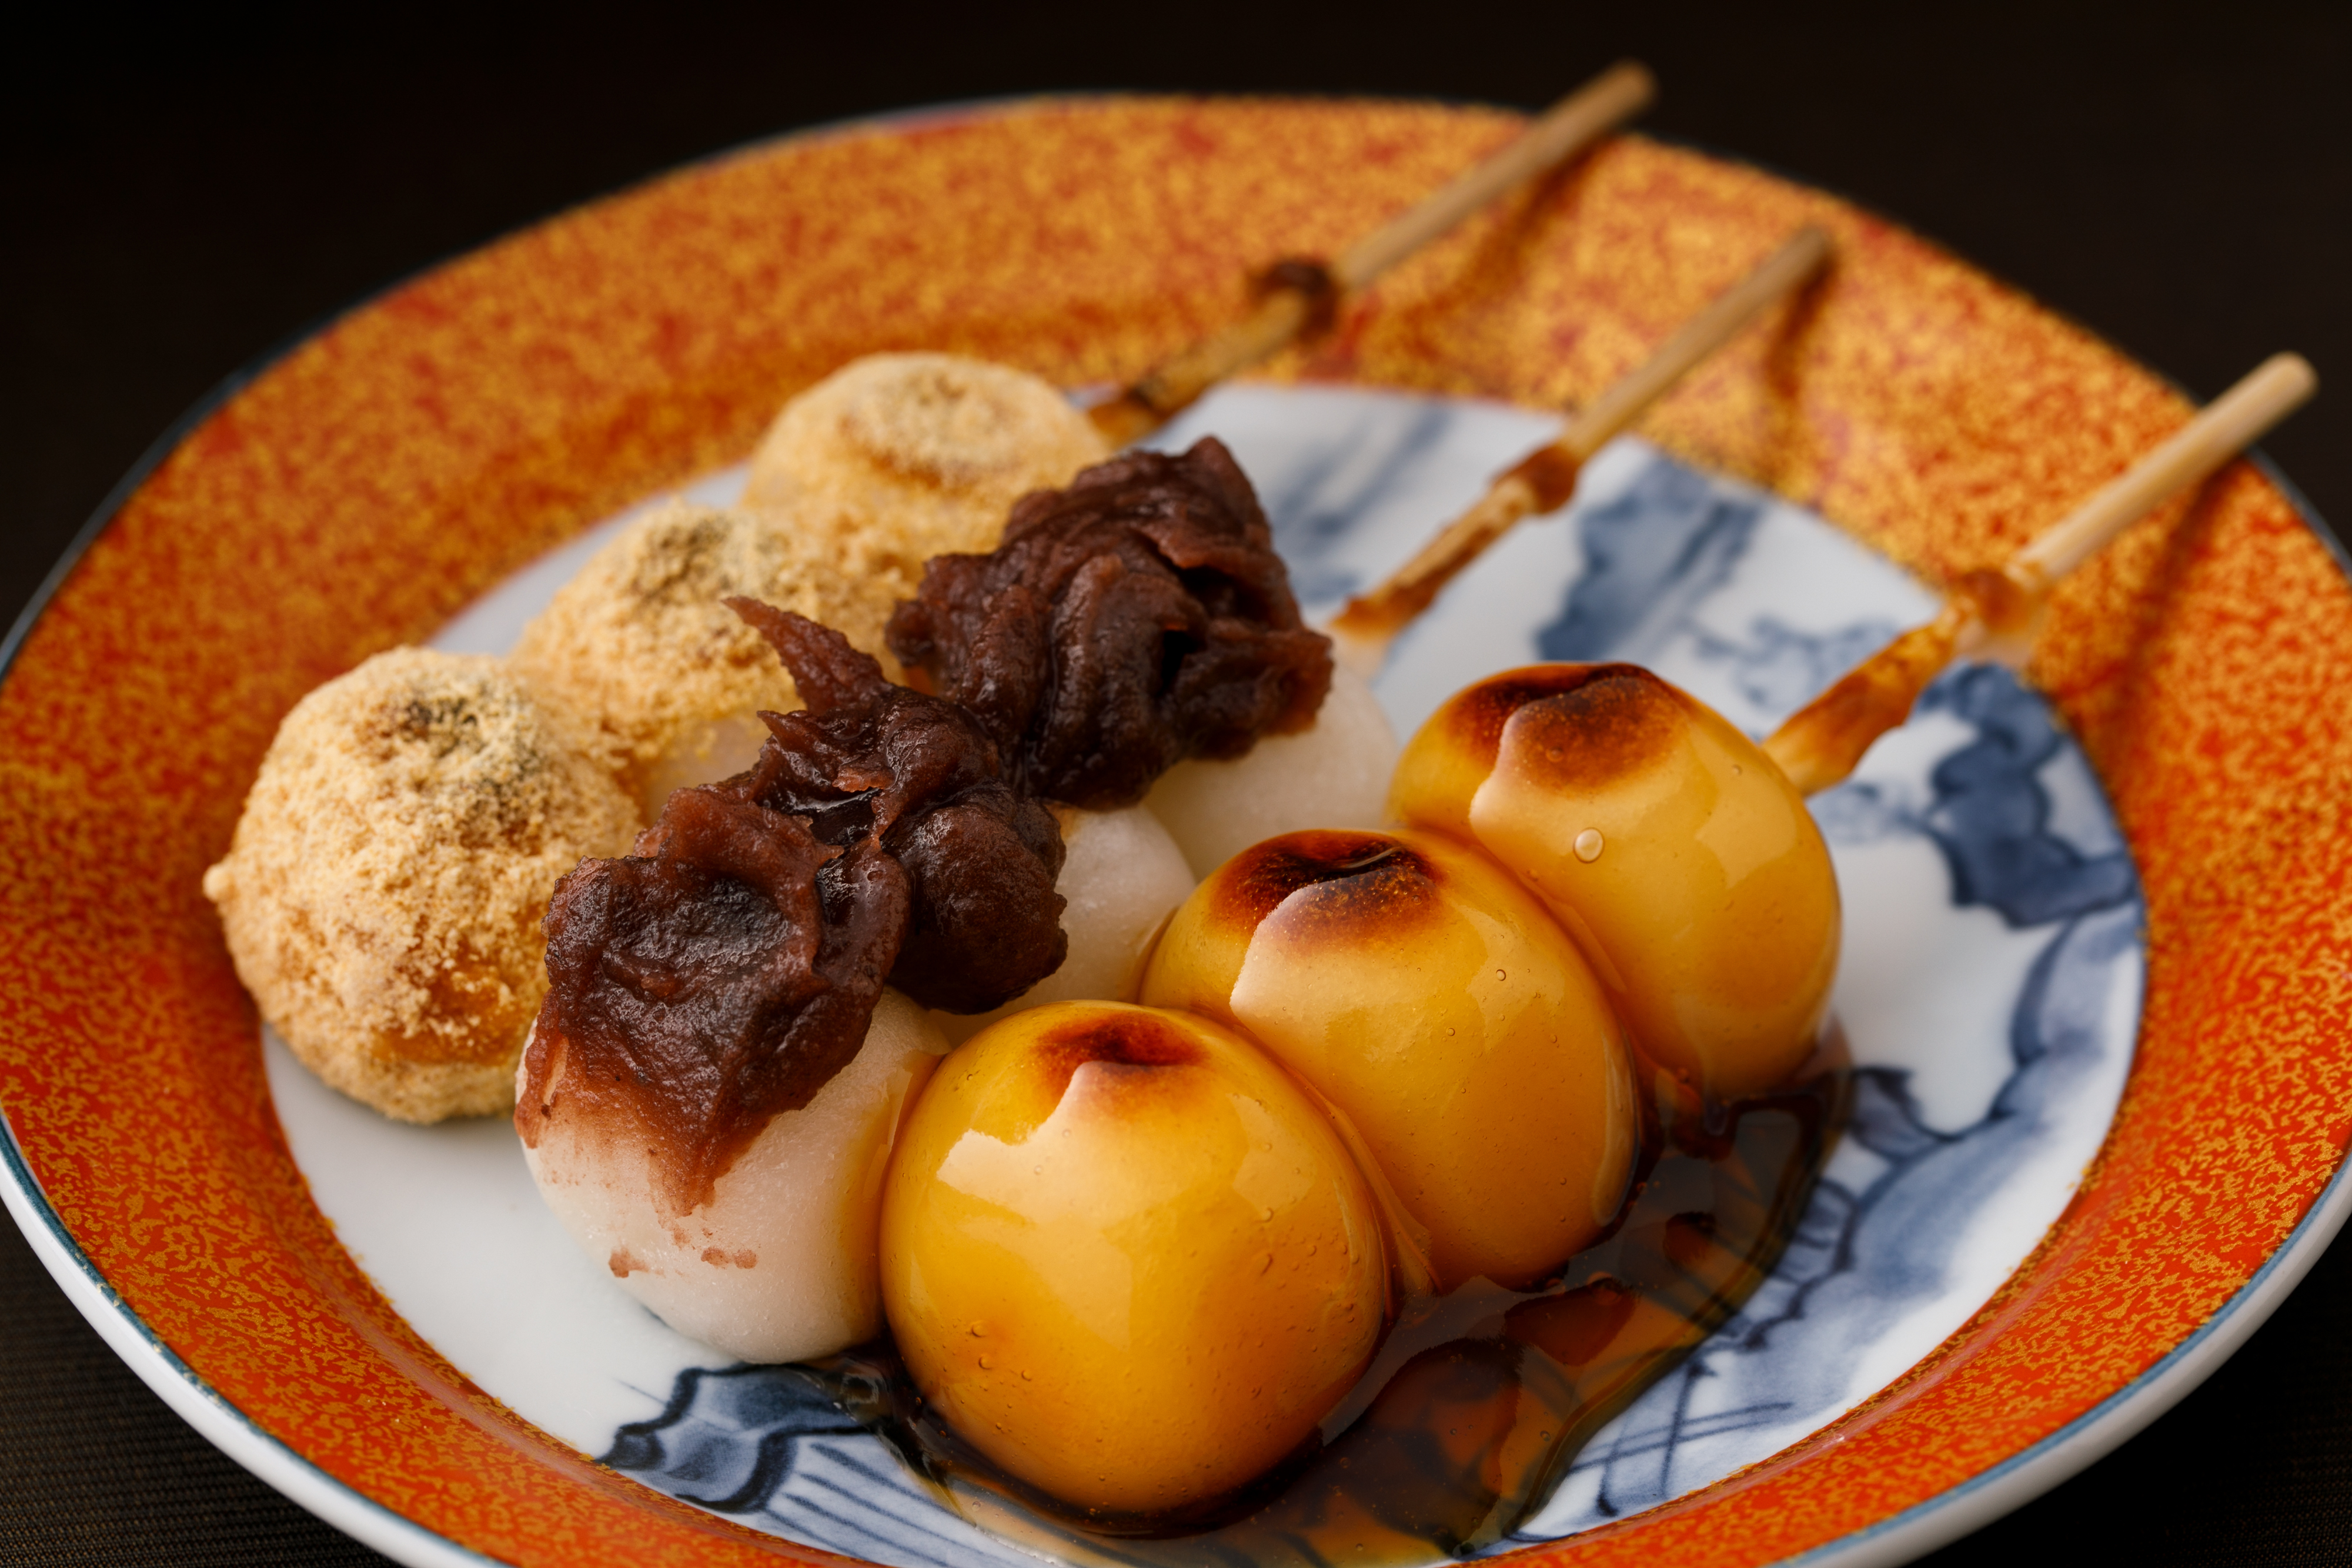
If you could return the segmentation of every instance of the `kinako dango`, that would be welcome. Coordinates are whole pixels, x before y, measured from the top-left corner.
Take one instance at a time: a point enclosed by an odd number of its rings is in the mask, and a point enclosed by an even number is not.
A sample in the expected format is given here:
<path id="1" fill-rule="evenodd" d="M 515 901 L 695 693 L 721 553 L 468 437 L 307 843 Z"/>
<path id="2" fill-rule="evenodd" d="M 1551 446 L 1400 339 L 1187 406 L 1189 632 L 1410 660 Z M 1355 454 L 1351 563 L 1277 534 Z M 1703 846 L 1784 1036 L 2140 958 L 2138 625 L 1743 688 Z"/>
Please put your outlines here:
<path id="1" fill-rule="evenodd" d="M 635 521 L 596 554 L 525 628 L 511 657 L 518 673 L 576 707 L 596 727 L 604 758 L 651 821 L 672 789 L 726 778 L 749 766 L 767 736 L 757 713 L 796 709 L 800 695 L 755 634 L 723 606 L 724 597 L 742 594 L 804 614 L 840 632 L 898 677 L 881 633 L 895 604 L 914 592 L 928 558 L 942 550 L 993 549 L 1012 502 L 1027 491 L 1059 485 L 1108 453 L 1090 423 L 1048 382 L 1004 367 L 950 354 L 876 354 L 854 361 L 788 402 L 755 456 L 741 505 L 719 509 L 673 499 Z"/>
<path id="2" fill-rule="evenodd" d="M 492 659 L 403 647 L 380 653 L 308 694 L 283 720 L 247 796 L 228 852 L 204 875 L 239 977 L 295 1055 L 332 1087 L 398 1120 L 424 1123 L 503 1112 L 511 1105 L 514 1068 L 547 987 L 538 929 L 557 881 L 583 857 L 620 852 L 640 827 L 634 804 L 589 756 L 584 724 L 565 706 L 527 687 Z"/>
<path id="3" fill-rule="evenodd" d="M 637 517 L 597 552 L 522 630 L 508 665 L 524 682 L 585 717 L 593 752 L 651 821 L 674 789 L 726 778 L 751 765 L 767 736 L 758 713 L 800 707 L 797 687 L 757 632 L 725 606 L 728 595 L 749 595 L 822 622 L 880 659 L 894 677 L 881 633 L 899 591 L 892 580 L 842 551 L 808 518 L 792 527 L 753 510 L 670 500 Z"/>
<path id="4" fill-rule="evenodd" d="M 1797 791 L 1761 749 L 1706 706 L 1638 665 L 1543 664 L 1492 675 L 1451 697 L 1405 746 L 1389 802 L 1397 820 L 1474 843 L 1528 884 L 1579 942 L 1642 1052 L 1717 1099 L 1739 1098 L 1782 1082 L 1813 1050 L 1835 974 L 1842 931 L 1838 889 L 1825 844 Z"/>
<path id="5" fill-rule="evenodd" d="M 1255 1046 L 1197 1015 L 1095 1001 L 1023 1011 L 967 1041 L 949 1057 L 909 1113 L 891 1163 L 881 1213 L 882 1292 L 898 1347 L 924 1397 L 970 1443 L 1011 1475 L 1078 1508 L 1127 1515 L 1160 1514 L 1232 1492 L 1297 1450 L 1365 1370 L 1388 1319 L 1388 1266 L 1376 1202 L 1327 1115 Z"/>
<path id="6" fill-rule="evenodd" d="M 1539 902 L 1477 851 L 1429 833 L 1312 831 L 1284 835 L 1245 850 L 1208 878 L 1176 914 L 1143 978 L 1144 1003 L 1193 1010 L 1241 1030 L 1344 1113 L 1393 1193 L 1442 1291 L 1479 1275 L 1514 1287 L 1535 1282 L 1596 1238 L 1622 1204 L 1636 1148 L 1634 1092 L 1621 1029 L 1588 965 Z"/>
<path id="7" fill-rule="evenodd" d="M 818 518 L 832 539 L 911 591 L 929 558 L 945 553 L 992 550 L 1013 503 L 1031 491 L 1055 488 L 1111 455 L 1104 437 L 1059 389 L 1034 374 L 966 356 L 929 351 L 871 354 L 852 361 L 788 401 L 752 456 L 743 503 L 787 523 Z"/>

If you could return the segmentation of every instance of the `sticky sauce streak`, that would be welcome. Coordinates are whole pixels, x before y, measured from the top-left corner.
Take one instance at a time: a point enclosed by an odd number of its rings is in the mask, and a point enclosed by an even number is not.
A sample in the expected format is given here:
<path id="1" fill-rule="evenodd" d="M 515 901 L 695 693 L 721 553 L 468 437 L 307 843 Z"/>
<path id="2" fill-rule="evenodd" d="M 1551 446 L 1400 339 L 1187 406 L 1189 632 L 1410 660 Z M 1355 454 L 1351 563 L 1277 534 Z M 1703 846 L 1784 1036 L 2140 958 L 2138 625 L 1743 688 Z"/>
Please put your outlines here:
<path id="1" fill-rule="evenodd" d="M 1410 1302 L 1359 1385 L 1303 1449 L 1244 1491 L 1175 1516 L 1117 1517 L 1073 1510 L 996 1470 L 929 1409 L 887 1343 L 834 1356 L 812 1368 L 851 1416 L 881 1437 L 966 1517 L 1024 1547 L 1084 1562 L 1163 1564 L 1406 1563 L 1475 1552 L 1499 1542 L 1545 1501 L 1589 1439 L 1738 1310 L 1776 1264 L 1803 1212 L 1844 1110 L 1848 1078 L 1833 1070 L 1777 1092 L 1705 1111 L 1691 1098 L 1670 1096 L 1647 1109 L 1637 1185 L 1612 1230 L 1541 1289 L 1514 1292 L 1476 1281 L 1444 1298 Z"/>

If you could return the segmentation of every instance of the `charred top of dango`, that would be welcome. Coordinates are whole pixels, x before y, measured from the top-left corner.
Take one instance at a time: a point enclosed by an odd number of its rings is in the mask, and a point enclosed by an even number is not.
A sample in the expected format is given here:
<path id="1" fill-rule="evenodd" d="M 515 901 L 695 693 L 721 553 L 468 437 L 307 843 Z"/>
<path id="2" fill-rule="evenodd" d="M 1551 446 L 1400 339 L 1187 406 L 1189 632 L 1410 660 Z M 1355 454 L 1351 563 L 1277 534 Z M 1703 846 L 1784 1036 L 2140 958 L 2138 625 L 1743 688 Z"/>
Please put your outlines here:
<path id="1" fill-rule="evenodd" d="M 1032 1065 L 1047 1094 L 1057 1103 L 1080 1067 L 1098 1063 L 1113 1069 L 1154 1069 L 1194 1066 L 1202 1061 L 1203 1053 L 1197 1041 L 1150 1012 L 1123 1011 L 1071 1016 L 1038 1032 L 1033 1048 Z"/>
<path id="2" fill-rule="evenodd" d="M 1439 720 L 1452 743 L 1469 757 L 1492 766 L 1513 723 L 1540 725 L 1543 734 L 1536 754 L 1550 765 L 1548 770 L 1561 784 L 1581 783 L 1620 775 L 1664 754 L 1673 746 L 1688 703 L 1679 691 L 1641 666 L 1623 664 L 1560 664 L 1509 670 L 1463 690 L 1442 709 Z"/>
<path id="3" fill-rule="evenodd" d="M 1317 895 L 1307 903 L 1331 917 L 1412 919 L 1412 912 L 1425 906 L 1428 887 L 1442 879 L 1438 867 L 1426 856 L 1392 835 L 1363 831 L 1307 830 L 1277 836 L 1241 852 L 1212 878 L 1212 919 L 1252 929 L 1297 894 L 1312 888 Z"/>
<path id="4" fill-rule="evenodd" d="M 891 650 L 941 694 L 970 706 L 1003 749 L 1015 784 L 1046 797 L 1097 810 L 1135 804 L 1165 769 L 1188 758 L 1235 758 L 1265 734 L 1297 732 L 1311 724 L 1332 679 L 1329 641 L 1305 626 L 1265 517 L 1246 478 L 1222 444 L 1207 438 L 1181 456 L 1136 452 L 1082 472 L 1066 490 L 1033 493 L 1018 503 L 993 553 L 934 557 L 916 599 L 899 606 L 887 630 Z"/>
<path id="5" fill-rule="evenodd" d="M 1154 1005 L 1190 1009 L 1239 1028 L 1229 996 L 1255 940 L 1274 931 L 1341 958 L 1394 953 L 1397 946 L 1427 936 L 1446 918 L 1444 892 L 1449 874 L 1428 850 L 1392 834 L 1356 830 L 1302 830 L 1273 837 L 1239 852 L 1202 881 L 1163 931 L 1147 966 L 1142 998 Z M 1178 974 L 1194 978 L 1178 986 L 1171 978 Z"/>

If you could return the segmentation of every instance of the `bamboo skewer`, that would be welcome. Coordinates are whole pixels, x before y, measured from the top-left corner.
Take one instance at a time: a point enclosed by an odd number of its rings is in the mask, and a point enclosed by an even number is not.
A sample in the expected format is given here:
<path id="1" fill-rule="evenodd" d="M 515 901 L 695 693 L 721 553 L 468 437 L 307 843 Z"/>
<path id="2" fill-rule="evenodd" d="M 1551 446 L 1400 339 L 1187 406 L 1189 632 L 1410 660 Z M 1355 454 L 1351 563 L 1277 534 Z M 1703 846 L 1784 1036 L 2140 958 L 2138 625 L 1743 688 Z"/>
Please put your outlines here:
<path id="1" fill-rule="evenodd" d="M 1548 110 L 1521 136 L 1418 204 L 1344 249 L 1329 267 L 1333 282 L 1344 292 L 1360 289 L 1493 201 L 1580 152 L 1649 105 L 1655 94 L 1655 80 L 1645 66 L 1628 60 L 1616 65 Z"/>
<path id="2" fill-rule="evenodd" d="M 1114 446 L 1124 445 L 1159 428 L 1218 382 L 1268 357 L 1323 320 L 1340 298 L 1366 287 L 1395 265 L 1505 193 L 1582 151 L 1649 104 L 1655 93 L 1655 80 L 1645 67 L 1631 61 L 1616 66 L 1562 99 L 1502 150 L 1372 233 L 1357 239 L 1328 264 L 1297 261 L 1279 264 L 1262 277 L 1260 298 L 1247 317 L 1186 347 L 1147 371 L 1122 392 L 1090 410 L 1089 417 Z"/>
<path id="3" fill-rule="evenodd" d="M 2314 370 L 2297 354 L 2274 355 L 2063 519 L 2023 546 L 2000 570 L 1973 573 L 1959 580 L 1936 620 L 1908 632 L 1856 667 L 1783 724 L 1766 742 L 1764 747 L 1803 794 L 1817 793 L 1844 780 L 1877 737 L 1904 722 L 1920 693 L 1955 658 L 1995 636 L 2021 636 L 2028 632 L 2055 585 L 2127 526 L 2175 494 L 2205 479 L 2315 393 L 2317 385 Z"/>
<path id="4" fill-rule="evenodd" d="M 1342 659 L 1362 674 L 1377 673 L 1394 637 L 1432 603 L 1444 586 L 1523 517 L 1556 510 L 1571 497 L 1580 467 L 1696 366 L 1728 341 L 1763 310 L 1814 277 L 1832 254 L 1826 233 L 1809 225 L 1689 320 L 1643 362 L 1612 385 L 1573 420 L 1559 437 L 1496 478 L 1481 498 L 1433 538 L 1416 555 L 1370 592 L 1352 599 L 1328 626 Z"/>

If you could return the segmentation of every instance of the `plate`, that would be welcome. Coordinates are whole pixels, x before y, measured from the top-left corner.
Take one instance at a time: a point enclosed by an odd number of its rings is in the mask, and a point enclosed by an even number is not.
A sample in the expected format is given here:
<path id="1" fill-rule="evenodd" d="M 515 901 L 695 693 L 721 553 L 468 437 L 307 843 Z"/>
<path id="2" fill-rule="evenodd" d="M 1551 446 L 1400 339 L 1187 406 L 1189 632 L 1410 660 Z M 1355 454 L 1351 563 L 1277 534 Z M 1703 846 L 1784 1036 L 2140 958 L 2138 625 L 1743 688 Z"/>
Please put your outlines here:
<path id="1" fill-rule="evenodd" d="M 782 398 L 857 352 L 919 346 L 986 354 L 1074 386 L 1116 379 L 1224 316 L 1247 264 L 1341 244 L 1509 134 L 1508 116 L 1427 106 L 1108 100 L 957 112 L 777 143 L 679 173 L 459 260 L 342 319 L 190 423 L 16 641 L 1 696 L 0 1099 L 14 1135 L 9 1205 L 69 1294 L 174 1406 L 267 1479 L 377 1547 L 410 1562 L 749 1562 L 791 1547 L 586 1456 L 632 1457 L 517 1414 L 532 1403 L 412 1308 L 306 1140 L 297 1082 L 272 1072 L 194 879 L 219 850 L 275 721 L 304 690 L 386 644 L 431 637 L 467 604 L 597 519 L 740 459 Z M 2058 1480 L 2147 1421 L 2252 1330 L 2339 1223 L 2352 1049 L 2344 1039 L 2347 821 L 2337 785 L 2352 750 L 2335 695 L 2352 669 L 2352 591 L 2278 485 L 2244 465 L 2125 538 L 2060 597 L 2034 674 L 2100 782 L 2137 873 L 2147 966 L 2139 1040 L 2078 1161 L 2038 1190 L 2050 1209 L 1934 1341 L 1884 1369 L 1842 1368 L 1861 1402 L 1686 1493 L 1666 1480 L 1542 1555 L 1559 1561 L 1765 1562 L 1818 1549 L 1860 1563 L 1920 1552 Z M 1658 410 L 1620 469 L 1818 517 L 1924 580 L 1994 560 L 2180 420 L 2179 396 L 2109 349 L 1883 221 L 1754 171 L 1629 138 L 1410 263 L 1310 352 L 1275 366 L 1283 406 L 1552 408 L 1582 401 L 1802 220 L 1824 223 L 1841 242 L 1839 272 L 1787 318 L 1736 345 Z M 2063 840 L 2095 854 L 2100 793 L 2084 779 Z M 1954 689 L 1945 718 L 1986 737 L 2000 703 Z M 1590 552 L 1609 494 L 1599 472 L 1568 538 Z M 508 1335 L 527 1341 L 545 1320 L 509 1307 Z"/>
<path id="2" fill-rule="evenodd" d="M 1834 1012 L 1856 1071 L 1851 1121 L 1769 1281 L 1706 1346 L 1586 1442 L 1553 1494 L 1507 1539 L 1549 1542 L 1685 1495 L 1769 1456 L 1841 1416 L 1935 1348 L 1999 1287 L 2062 1212 L 2110 1124 L 2132 1054 L 2143 975 L 2142 906 L 2131 860 L 2086 759 L 2036 695 L 2002 669 L 1965 668 L 1929 690 L 1912 723 L 1877 747 L 1853 780 L 1811 803 L 1834 854 L 1848 920 Z M 646 1313 L 552 1220 L 505 1124 L 401 1127 L 327 1090 L 268 1040 L 270 1091 L 297 1165 L 339 1238 L 404 1319 L 495 1399 L 540 1428 L 670 1495 L 783 1537 L 901 1568 L 1031 1562 L 958 1515 L 838 1409 L 823 1380 L 800 1368 L 730 1366 Z M 1934 612 L 1936 601 L 1891 563 L 1800 507 L 1629 439 L 1600 453 L 1562 517 L 1503 541 L 1411 630 L 1374 687 L 1394 724 L 1409 733 L 1454 690 L 1496 670 L 1547 658 L 1642 662 L 1760 736 L 1867 650 Z M 1555 434 L 1559 420 L 1493 402 L 1328 384 L 1223 388 L 1156 438 L 1170 450 L 1217 433 L 1253 477 L 1310 619 L 1384 575 L 1515 457 Z M 561 584 L 631 518 L 599 525 L 491 590 L 434 637 L 450 652 L 502 653 Z M 1006 1516 L 997 1520 L 1070 1562 L 1160 1562 L 1150 1547 L 1108 1549 Z M 739 465 L 688 486 L 692 499 L 729 505 L 746 477 Z"/>

